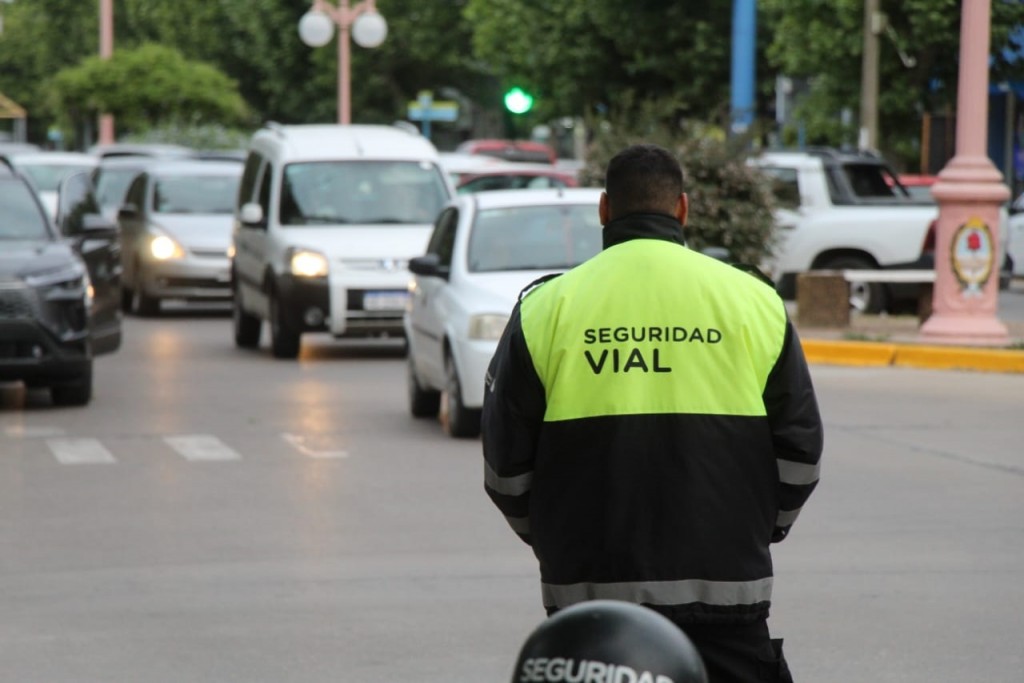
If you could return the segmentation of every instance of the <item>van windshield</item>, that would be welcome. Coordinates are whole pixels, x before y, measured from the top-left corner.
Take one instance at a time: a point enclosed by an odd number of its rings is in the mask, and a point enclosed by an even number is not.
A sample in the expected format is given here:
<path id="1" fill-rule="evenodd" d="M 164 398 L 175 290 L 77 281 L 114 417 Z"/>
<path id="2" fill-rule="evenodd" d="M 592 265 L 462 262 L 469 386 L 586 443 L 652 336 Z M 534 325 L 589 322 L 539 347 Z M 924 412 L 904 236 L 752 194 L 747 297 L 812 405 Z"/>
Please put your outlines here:
<path id="1" fill-rule="evenodd" d="M 448 193 L 439 169 L 431 163 L 410 161 L 360 161 L 296 162 L 285 166 L 280 202 L 279 217 L 281 225 L 406 224 L 431 224 L 448 198 Z"/>

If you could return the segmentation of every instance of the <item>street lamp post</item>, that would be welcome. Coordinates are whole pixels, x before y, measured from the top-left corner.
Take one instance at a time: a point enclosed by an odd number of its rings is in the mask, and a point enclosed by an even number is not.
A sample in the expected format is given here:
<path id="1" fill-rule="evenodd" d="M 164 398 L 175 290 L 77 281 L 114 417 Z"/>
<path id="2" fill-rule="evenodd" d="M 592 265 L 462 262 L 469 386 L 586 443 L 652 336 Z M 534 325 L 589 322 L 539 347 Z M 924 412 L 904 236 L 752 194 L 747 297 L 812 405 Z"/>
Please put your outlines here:
<path id="1" fill-rule="evenodd" d="M 100 57 L 109 60 L 113 53 L 113 0 L 100 0 L 99 6 L 100 12 Z M 99 120 L 99 144 L 112 144 L 115 140 L 115 128 L 113 115 L 106 113 L 102 113 Z"/>
<path id="2" fill-rule="evenodd" d="M 314 0 L 312 8 L 300 19 L 298 28 L 301 40 L 310 47 L 320 47 L 330 42 L 334 32 L 334 26 L 338 26 L 338 123 L 351 124 L 350 95 L 350 33 L 353 40 L 362 47 L 373 48 L 382 44 L 387 35 L 387 22 L 377 11 L 374 0 L 364 0 L 350 7 L 349 0 L 338 0 L 337 7 L 326 0 Z"/>

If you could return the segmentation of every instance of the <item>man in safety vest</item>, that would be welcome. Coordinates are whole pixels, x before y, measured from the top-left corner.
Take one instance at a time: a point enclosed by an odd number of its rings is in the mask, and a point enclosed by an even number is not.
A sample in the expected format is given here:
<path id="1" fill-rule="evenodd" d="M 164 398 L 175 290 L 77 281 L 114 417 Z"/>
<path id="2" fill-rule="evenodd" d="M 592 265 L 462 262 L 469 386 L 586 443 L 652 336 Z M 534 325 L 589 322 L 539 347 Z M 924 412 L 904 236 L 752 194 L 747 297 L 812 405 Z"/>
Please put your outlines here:
<path id="1" fill-rule="evenodd" d="M 751 274 L 686 248 L 682 234 L 688 209 L 681 167 L 669 151 L 653 145 L 635 145 L 611 159 L 599 208 L 603 229 L 603 252 L 565 274 L 535 284 L 522 293 L 489 367 L 482 421 L 486 492 L 539 560 L 543 602 L 549 614 L 586 600 L 617 599 L 649 606 L 681 627 L 700 652 L 711 682 L 792 681 L 778 640 L 771 640 L 767 624 L 773 579 L 770 544 L 784 539 L 818 481 L 824 431 L 800 341 L 775 290 Z"/>

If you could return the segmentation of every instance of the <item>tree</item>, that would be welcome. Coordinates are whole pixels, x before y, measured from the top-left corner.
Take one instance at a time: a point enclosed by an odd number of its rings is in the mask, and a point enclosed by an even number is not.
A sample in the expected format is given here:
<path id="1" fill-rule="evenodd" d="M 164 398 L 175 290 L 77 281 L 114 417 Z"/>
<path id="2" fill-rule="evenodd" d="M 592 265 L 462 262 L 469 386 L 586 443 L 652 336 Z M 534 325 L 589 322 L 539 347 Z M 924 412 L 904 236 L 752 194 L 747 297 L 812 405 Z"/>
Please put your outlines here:
<path id="1" fill-rule="evenodd" d="M 88 57 L 77 66 L 61 70 L 53 78 L 49 86 L 50 100 L 53 109 L 75 118 L 94 117 L 101 112 L 113 114 L 124 128 L 131 129 L 168 121 L 240 123 L 246 120 L 248 111 L 232 80 L 210 65 L 185 59 L 178 51 L 162 46 L 150 44 L 134 49 L 116 51 L 110 59 L 104 60 L 97 56 Z"/>
<path id="2" fill-rule="evenodd" d="M 684 171 L 685 187 L 690 203 L 690 212 L 684 233 L 689 247 L 698 251 L 713 246 L 727 249 L 733 262 L 755 266 L 762 264 L 771 254 L 776 242 L 775 203 L 770 179 L 758 169 L 746 164 L 747 149 L 741 140 L 726 138 L 723 132 L 692 122 L 679 126 L 675 110 L 660 103 L 647 101 L 638 103 L 624 102 L 621 109 L 612 110 L 602 125 L 592 125 L 595 135 L 587 153 L 587 163 L 580 176 L 584 185 L 603 187 L 605 171 L 612 156 L 631 144 L 644 143 L 657 144 L 675 153 Z"/>
<path id="3" fill-rule="evenodd" d="M 784 75 L 805 80 L 808 88 L 795 114 L 805 128 L 809 142 L 837 145 L 856 140 L 856 116 L 859 112 L 863 39 L 863 0 L 836 0 L 825 4 L 816 0 L 760 0 L 765 22 L 774 27 L 767 56 Z M 891 28 L 880 36 L 879 147 L 890 157 L 915 160 L 922 113 L 956 109 L 960 21 L 962 0 L 882 0 L 881 7 Z M 992 82 L 1024 79 L 1024 63 L 1003 52 L 1005 48 L 1021 50 L 1014 29 L 1024 24 L 1024 3 L 992 1 Z M 854 119 L 845 127 L 839 115 L 845 107 L 854 113 Z M 912 60 L 903 61 L 899 52 Z"/>
<path id="4" fill-rule="evenodd" d="M 525 2 L 518 0 L 469 0 L 465 13 L 472 24 L 474 53 L 509 86 L 518 85 L 536 95 L 537 118 L 603 112 L 627 100 L 639 103 L 645 99 L 670 100 L 691 117 L 722 123 L 728 115 L 731 13 L 732 0 L 666 3 L 662 0 L 637 0 L 626 5 L 617 0 L 563 0 L 557 3 Z"/>

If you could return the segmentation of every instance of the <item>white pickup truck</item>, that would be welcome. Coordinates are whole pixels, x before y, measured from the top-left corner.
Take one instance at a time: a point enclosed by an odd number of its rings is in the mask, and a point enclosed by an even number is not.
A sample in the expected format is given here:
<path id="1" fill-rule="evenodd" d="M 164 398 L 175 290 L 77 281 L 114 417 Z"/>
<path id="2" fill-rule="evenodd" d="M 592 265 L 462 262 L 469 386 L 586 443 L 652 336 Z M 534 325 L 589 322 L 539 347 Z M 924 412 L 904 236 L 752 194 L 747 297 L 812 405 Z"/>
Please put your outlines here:
<path id="1" fill-rule="evenodd" d="M 898 181 L 895 172 L 879 157 L 864 153 L 812 148 L 806 151 L 770 151 L 751 158 L 750 163 L 773 176 L 779 208 L 776 217 L 780 228 L 773 258 L 763 265 L 784 297 L 793 299 L 797 274 L 814 269 L 858 270 L 863 269 L 934 269 L 934 222 L 938 216 L 938 206 L 933 200 L 912 198 Z M 920 284 L 889 282 L 853 282 L 851 286 L 851 305 L 864 312 L 877 312 L 916 303 Z M 1005 215 L 1002 236 L 1007 236 Z"/>

